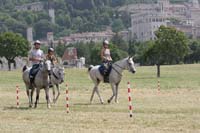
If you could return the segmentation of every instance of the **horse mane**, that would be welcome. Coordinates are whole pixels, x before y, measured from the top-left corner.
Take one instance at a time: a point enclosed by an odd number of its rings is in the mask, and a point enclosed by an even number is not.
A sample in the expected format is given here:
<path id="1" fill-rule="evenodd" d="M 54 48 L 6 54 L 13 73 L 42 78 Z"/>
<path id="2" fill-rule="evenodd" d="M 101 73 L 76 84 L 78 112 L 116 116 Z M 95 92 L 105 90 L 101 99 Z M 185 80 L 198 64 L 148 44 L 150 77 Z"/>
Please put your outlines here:
<path id="1" fill-rule="evenodd" d="M 27 66 L 25 65 L 22 70 L 23 73 L 27 68 Z"/>

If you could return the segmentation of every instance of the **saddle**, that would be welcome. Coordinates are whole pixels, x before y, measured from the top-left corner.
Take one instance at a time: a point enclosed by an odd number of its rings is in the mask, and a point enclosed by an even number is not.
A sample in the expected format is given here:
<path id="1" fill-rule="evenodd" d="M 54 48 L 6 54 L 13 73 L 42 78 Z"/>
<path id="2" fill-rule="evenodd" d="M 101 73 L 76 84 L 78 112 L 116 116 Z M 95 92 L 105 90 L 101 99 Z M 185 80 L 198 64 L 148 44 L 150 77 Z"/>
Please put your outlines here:
<path id="1" fill-rule="evenodd" d="M 100 65 L 99 70 L 100 74 L 104 77 L 104 83 L 109 83 L 109 76 L 112 69 L 112 65 L 111 62 L 108 66 L 108 68 L 106 68 L 104 64 Z"/>
<path id="2" fill-rule="evenodd" d="M 29 75 L 31 85 L 32 84 L 34 83 L 35 77 L 37 74 L 39 70 L 40 66 L 40 64 L 37 64 L 33 65 L 31 69 Z"/>

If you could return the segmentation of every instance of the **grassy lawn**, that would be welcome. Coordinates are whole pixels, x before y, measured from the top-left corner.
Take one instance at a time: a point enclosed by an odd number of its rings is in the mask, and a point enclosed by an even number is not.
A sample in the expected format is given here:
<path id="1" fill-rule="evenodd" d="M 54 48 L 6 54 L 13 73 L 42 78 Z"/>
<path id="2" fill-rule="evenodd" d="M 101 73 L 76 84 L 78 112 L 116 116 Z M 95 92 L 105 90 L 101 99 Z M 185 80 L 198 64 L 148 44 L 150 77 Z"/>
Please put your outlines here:
<path id="1" fill-rule="evenodd" d="M 191 65 L 161 66 L 161 77 L 160 79 L 161 89 L 160 93 L 157 89 L 156 66 L 146 67 L 138 67 L 136 74 L 132 74 L 124 70 L 122 81 L 119 87 L 119 102 L 117 105 L 114 101 L 110 104 L 105 103 L 101 105 L 97 96 L 95 94 L 93 102 L 90 106 L 89 101 L 92 92 L 93 84 L 88 75 L 86 69 L 66 69 L 66 81 L 69 85 L 70 105 L 70 113 L 66 114 L 65 101 L 65 83 L 62 84 L 61 89 L 61 94 L 56 105 L 53 104 L 51 109 L 47 109 L 44 92 L 43 89 L 40 94 L 40 103 L 37 109 L 32 109 L 28 108 L 28 99 L 26 95 L 24 83 L 22 82 L 21 70 L 11 71 L 1 71 L 0 80 L 0 132 L 80 132 L 143 132 L 162 133 L 169 132 L 192 133 L 200 132 L 200 64 L 195 64 Z M 128 103 L 127 84 L 128 80 L 131 82 L 133 105 L 133 118 L 129 117 Z M 110 85 L 106 84 L 100 84 L 100 93 L 105 102 L 112 95 Z M 20 85 L 20 109 L 16 108 L 16 100 L 15 86 Z"/>

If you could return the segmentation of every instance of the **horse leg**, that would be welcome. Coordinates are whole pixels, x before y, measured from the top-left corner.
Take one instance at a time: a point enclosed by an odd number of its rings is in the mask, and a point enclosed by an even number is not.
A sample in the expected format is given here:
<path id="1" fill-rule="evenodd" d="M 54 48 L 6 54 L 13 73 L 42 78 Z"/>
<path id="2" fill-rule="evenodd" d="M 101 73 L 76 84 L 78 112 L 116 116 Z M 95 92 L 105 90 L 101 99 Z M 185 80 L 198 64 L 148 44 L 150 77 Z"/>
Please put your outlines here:
<path id="1" fill-rule="evenodd" d="M 46 97 L 47 103 L 47 108 L 51 108 L 50 104 L 49 93 L 49 87 L 46 87 L 45 90 Z"/>
<path id="2" fill-rule="evenodd" d="M 31 91 L 31 108 L 33 104 L 33 96 L 35 89 L 36 88 L 32 88 Z M 39 101 L 39 98 L 38 99 Z"/>
<path id="3" fill-rule="evenodd" d="M 119 83 L 117 83 L 116 86 L 116 90 L 115 99 L 115 103 L 118 103 L 118 91 Z"/>
<path id="4" fill-rule="evenodd" d="M 92 103 L 93 97 L 95 92 L 96 86 L 94 86 L 90 100 L 90 105 Z"/>
<path id="5" fill-rule="evenodd" d="M 56 100 L 56 95 L 55 97 L 56 94 L 54 84 L 52 88 L 53 90 L 53 103 L 57 103 L 55 102 Z M 51 101 L 51 100 L 50 99 L 50 101 Z"/>
<path id="6" fill-rule="evenodd" d="M 35 108 L 37 108 L 37 103 L 39 99 L 40 88 L 37 88 L 36 91 L 36 95 Z"/>
<path id="7" fill-rule="evenodd" d="M 29 101 L 29 107 L 33 107 L 31 105 L 31 98 L 29 93 L 30 91 L 29 92 L 29 87 L 26 86 L 26 90 Z"/>
<path id="8" fill-rule="evenodd" d="M 111 102 L 113 98 L 116 94 L 116 92 L 115 85 L 113 84 L 111 84 L 111 86 L 113 94 L 110 98 L 109 100 L 108 98 L 108 103 L 112 103 Z"/>
<path id="9" fill-rule="evenodd" d="M 98 86 L 96 86 L 96 89 L 95 89 L 98 96 L 100 100 L 101 104 L 105 103 L 104 102 L 101 96 L 100 95 L 98 88 Z"/>
<path id="10" fill-rule="evenodd" d="M 56 100 L 57 102 L 59 95 L 60 97 L 60 88 L 58 84 L 56 84 L 57 92 L 58 92 L 55 100 L 54 103 L 56 103 Z"/>

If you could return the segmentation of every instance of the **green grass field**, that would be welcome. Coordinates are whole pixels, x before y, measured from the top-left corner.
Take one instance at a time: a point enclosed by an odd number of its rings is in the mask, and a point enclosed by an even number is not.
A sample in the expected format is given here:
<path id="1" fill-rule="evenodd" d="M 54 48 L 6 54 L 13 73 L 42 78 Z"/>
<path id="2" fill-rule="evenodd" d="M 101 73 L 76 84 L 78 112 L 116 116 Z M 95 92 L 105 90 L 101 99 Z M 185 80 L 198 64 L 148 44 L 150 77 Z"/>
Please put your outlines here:
<path id="1" fill-rule="evenodd" d="M 52 105 L 52 109 L 47 109 L 44 91 L 42 90 L 40 94 L 40 103 L 37 109 L 28 108 L 28 99 L 26 95 L 25 89 L 20 70 L 16 71 L 1 71 L 0 80 L 0 132 L 93 132 L 140 132 L 165 133 L 172 132 L 189 133 L 187 132 L 195 133 L 200 132 L 200 64 L 195 64 L 191 65 L 161 66 L 161 75 L 160 82 L 162 91 L 158 92 L 157 88 L 156 67 L 137 67 L 137 73 L 134 75 L 124 70 L 122 82 L 121 81 L 119 88 L 119 102 L 117 105 L 114 101 L 110 104 L 105 103 L 101 105 L 96 94 L 92 105 L 89 104 L 89 100 L 92 92 L 93 84 L 88 75 L 86 69 L 66 69 L 66 81 L 69 85 L 70 101 L 70 113 L 66 114 L 65 101 L 65 82 L 61 87 L 61 94 L 56 105 Z M 100 93 L 105 102 L 112 95 L 110 85 L 106 84 L 100 84 Z M 127 84 L 130 80 L 132 89 L 133 117 L 129 117 L 128 103 Z M 16 93 L 15 86 L 20 85 L 20 108 L 16 109 Z"/>

